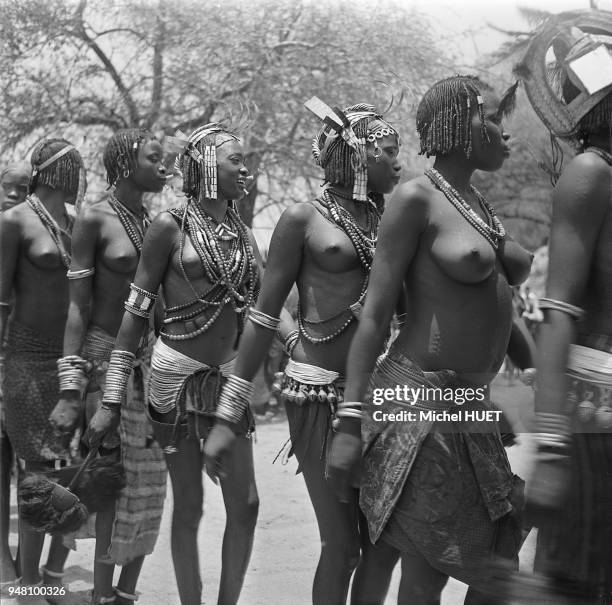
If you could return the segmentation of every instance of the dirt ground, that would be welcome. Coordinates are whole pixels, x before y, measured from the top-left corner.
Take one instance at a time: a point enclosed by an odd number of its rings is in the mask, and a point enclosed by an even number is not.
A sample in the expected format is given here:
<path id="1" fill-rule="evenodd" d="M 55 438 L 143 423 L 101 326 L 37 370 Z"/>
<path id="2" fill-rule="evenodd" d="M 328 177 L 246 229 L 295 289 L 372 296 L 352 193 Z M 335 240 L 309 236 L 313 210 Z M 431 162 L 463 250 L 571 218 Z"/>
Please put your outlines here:
<path id="1" fill-rule="evenodd" d="M 295 475 L 296 464 L 293 458 L 285 464 L 271 463 L 289 435 L 284 417 L 280 414 L 271 419 L 259 422 L 254 449 L 257 481 L 261 504 L 253 553 L 240 602 L 244 605 L 309 605 L 311 585 L 317 561 L 319 547 L 317 527 L 302 477 Z M 172 495 L 169 491 L 159 539 L 154 553 L 146 558 L 139 581 L 140 605 L 179 605 L 170 552 L 170 526 Z M 203 604 L 215 604 L 220 567 L 220 554 L 224 520 L 224 512 L 220 489 L 205 477 L 205 511 L 199 534 L 200 556 L 203 584 Z M 83 605 L 89 602 L 93 578 L 92 572 L 94 540 L 79 541 L 77 552 L 70 554 L 66 567 L 65 582 L 69 591 L 71 605 Z M 518 382 L 508 386 L 504 379 L 497 379 L 492 398 L 505 409 L 517 430 L 522 430 L 521 419 L 529 415 L 532 405 L 531 391 Z M 521 434 L 518 444 L 508 450 L 514 471 L 524 477 L 528 474 L 528 462 L 531 443 L 528 435 Z M 461 605 L 466 586 L 451 579 L 444 591 L 441 605 Z M 532 531 L 521 552 L 521 567 L 529 568 L 533 558 L 534 536 Z M 386 605 L 396 604 L 399 572 L 396 568 Z M 12 506 L 10 545 L 16 546 L 17 510 Z M 15 599 L 2 599 L 6 605 L 18 604 Z"/>

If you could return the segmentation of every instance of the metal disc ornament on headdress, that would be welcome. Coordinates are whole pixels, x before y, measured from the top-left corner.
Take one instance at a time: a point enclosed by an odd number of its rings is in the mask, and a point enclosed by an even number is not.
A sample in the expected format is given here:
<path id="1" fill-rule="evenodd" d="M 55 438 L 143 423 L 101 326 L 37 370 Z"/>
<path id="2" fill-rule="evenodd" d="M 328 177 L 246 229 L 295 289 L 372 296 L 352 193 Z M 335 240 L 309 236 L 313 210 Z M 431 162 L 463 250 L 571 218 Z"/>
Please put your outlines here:
<path id="1" fill-rule="evenodd" d="M 528 97 L 537 114 L 554 135 L 567 138 L 575 135 L 581 119 L 612 92 L 612 12 L 593 10 L 565 12 L 549 18 L 535 35 L 529 46 L 522 62 L 515 69 L 516 74 L 523 80 Z M 561 89 L 568 79 L 576 89 L 578 94 L 570 100 L 564 99 Z M 551 49 L 556 60 L 556 66 L 552 69 L 548 62 Z"/>

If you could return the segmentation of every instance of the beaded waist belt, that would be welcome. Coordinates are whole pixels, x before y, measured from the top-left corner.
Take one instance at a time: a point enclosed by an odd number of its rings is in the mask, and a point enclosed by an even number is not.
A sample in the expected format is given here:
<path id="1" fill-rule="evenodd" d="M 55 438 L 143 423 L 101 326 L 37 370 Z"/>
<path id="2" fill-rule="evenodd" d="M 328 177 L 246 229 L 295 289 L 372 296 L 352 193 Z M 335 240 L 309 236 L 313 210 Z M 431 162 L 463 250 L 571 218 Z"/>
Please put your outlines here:
<path id="1" fill-rule="evenodd" d="M 279 386 L 281 396 L 288 402 L 301 406 L 308 402 L 314 402 L 329 403 L 332 408 L 332 412 L 335 412 L 335 406 L 343 400 L 344 386 L 344 379 L 338 372 L 326 370 L 313 365 L 297 362 L 290 358 Z"/>
<path id="2" fill-rule="evenodd" d="M 574 428 L 579 432 L 596 432 L 602 429 L 606 431 L 612 428 L 612 353 L 579 345 L 573 345 L 570 351 L 567 372 L 570 379 L 566 405 L 566 412 L 575 416 L 577 421 Z"/>

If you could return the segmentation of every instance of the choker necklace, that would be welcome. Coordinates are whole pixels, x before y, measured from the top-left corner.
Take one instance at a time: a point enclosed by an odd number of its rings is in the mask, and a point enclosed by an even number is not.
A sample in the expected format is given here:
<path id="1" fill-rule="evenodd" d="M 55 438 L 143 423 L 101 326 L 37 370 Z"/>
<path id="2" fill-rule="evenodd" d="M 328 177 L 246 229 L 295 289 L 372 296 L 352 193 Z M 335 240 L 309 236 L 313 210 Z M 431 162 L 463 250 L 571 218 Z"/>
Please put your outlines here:
<path id="1" fill-rule="evenodd" d="M 430 180 L 446 197 L 460 213 L 491 245 L 497 251 L 499 242 L 506 234 L 505 230 L 501 222 L 497 217 L 494 210 L 481 193 L 472 185 L 470 185 L 470 190 L 476 197 L 483 211 L 489 220 L 488 224 L 483 220 L 439 172 L 433 168 L 428 168 L 424 173 Z"/>
<path id="2" fill-rule="evenodd" d="M 590 152 L 594 153 L 600 157 L 605 161 L 612 167 L 612 154 L 597 147 L 591 146 L 587 148 L 586 147 L 585 152 Z"/>

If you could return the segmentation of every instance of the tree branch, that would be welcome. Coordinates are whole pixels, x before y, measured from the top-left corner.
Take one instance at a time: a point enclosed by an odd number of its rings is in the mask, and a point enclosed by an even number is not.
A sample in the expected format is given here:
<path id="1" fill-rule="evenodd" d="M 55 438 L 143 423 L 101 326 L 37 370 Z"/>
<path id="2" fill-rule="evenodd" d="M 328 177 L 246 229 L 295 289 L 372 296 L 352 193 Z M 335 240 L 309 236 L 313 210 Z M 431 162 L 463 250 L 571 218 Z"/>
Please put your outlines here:
<path id="1" fill-rule="evenodd" d="M 128 111 L 130 125 L 137 126 L 139 122 L 139 116 L 137 107 L 129 91 L 115 67 L 108 57 L 96 42 L 87 33 L 83 16 L 87 0 L 80 0 L 79 4 L 75 13 L 78 18 L 74 34 L 86 43 L 96 55 L 105 67 L 105 69 L 115 84 L 125 104 Z"/>

